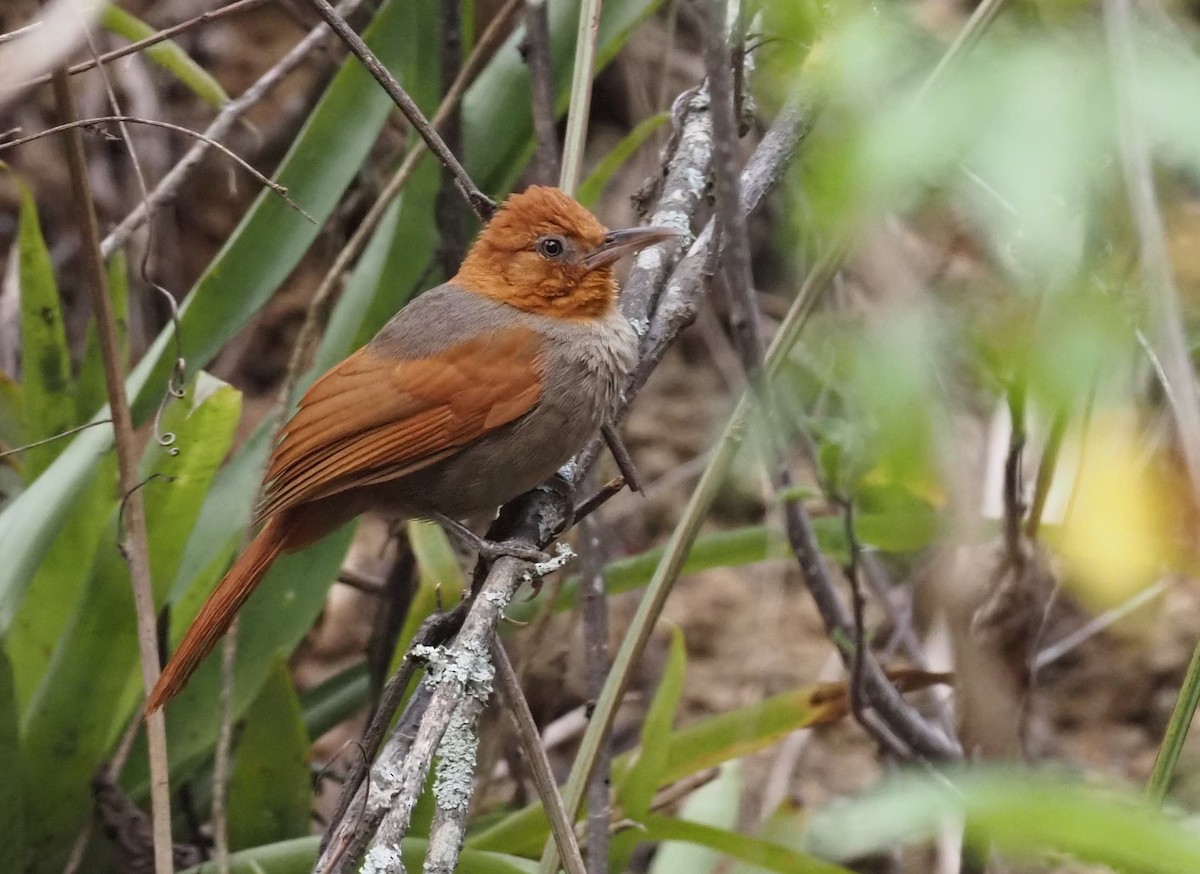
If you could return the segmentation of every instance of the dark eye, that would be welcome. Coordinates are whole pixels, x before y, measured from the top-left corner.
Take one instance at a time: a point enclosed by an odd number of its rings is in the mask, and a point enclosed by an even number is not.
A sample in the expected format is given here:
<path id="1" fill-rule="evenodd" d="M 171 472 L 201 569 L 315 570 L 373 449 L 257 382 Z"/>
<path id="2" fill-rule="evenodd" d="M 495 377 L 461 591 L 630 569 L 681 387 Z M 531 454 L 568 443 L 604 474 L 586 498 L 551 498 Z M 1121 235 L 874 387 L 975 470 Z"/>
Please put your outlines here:
<path id="1" fill-rule="evenodd" d="M 560 258 L 564 255 L 566 248 L 565 242 L 561 237 L 555 236 L 548 236 L 540 238 L 537 242 L 536 250 L 540 255 L 547 258 L 556 260 Z"/>

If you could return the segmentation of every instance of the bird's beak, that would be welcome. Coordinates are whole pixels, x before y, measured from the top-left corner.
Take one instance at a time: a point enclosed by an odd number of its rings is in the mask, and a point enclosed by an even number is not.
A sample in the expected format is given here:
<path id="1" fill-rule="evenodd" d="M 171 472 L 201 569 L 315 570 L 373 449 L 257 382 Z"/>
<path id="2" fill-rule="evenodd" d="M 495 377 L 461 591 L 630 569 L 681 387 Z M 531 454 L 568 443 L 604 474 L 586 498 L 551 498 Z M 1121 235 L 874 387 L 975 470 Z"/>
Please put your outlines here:
<path id="1" fill-rule="evenodd" d="M 683 235 L 683 231 L 673 228 L 657 226 L 647 226 L 610 231 L 600 245 L 582 260 L 583 267 L 589 271 L 612 264 L 627 254 L 631 254 L 649 246 Z"/>

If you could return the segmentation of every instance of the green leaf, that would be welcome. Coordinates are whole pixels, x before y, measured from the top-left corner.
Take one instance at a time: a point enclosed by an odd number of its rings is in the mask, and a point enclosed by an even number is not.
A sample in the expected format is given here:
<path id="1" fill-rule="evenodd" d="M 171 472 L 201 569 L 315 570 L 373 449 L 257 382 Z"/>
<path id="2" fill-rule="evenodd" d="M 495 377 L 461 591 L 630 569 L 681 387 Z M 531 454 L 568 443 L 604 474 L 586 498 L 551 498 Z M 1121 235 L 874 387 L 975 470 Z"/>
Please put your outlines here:
<path id="1" fill-rule="evenodd" d="M 666 770 L 663 779 L 666 784 L 734 759 L 740 758 L 770 746 L 792 732 L 821 721 L 828 713 L 825 705 L 814 703 L 813 697 L 819 686 L 805 686 L 775 695 L 753 705 L 705 719 L 683 728 L 672 735 Z"/>
<path id="2" fill-rule="evenodd" d="M 162 439 L 170 442 L 164 446 L 152 441 L 143 463 L 144 475 L 157 477 L 145 485 L 151 568 L 157 602 L 162 603 L 177 573 L 183 553 L 181 546 L 187 543 L 214 478 L 232 443 L 241 412 L 241 392 L 202 371 L 184 398 L 168 406 L 161 421 Z"/>
<path id="3" fill-rule="evenodd" d="M 255 698 L 275 658 L 290 655 L 306 635 L 325 604 L 328 591 L 339 570 L 356 528 L 352 523 L 306 549 L 279 557 L 240 612 L 234 691 L 234 712 L 240 716 Z M 203 661 L 180 695 L 167 705 L 168 739 L 172 774 L 176 779 L 189 775 L 210 757 L 216 742 L 219 721 L 220 651 Z M 148 792 L 144 755 L 136 748 L 123 781 L 138 799 Z M 178 610 L 173 614 L 172 639 L 177 641 L 195 613 Z"/>
<path id="4" fill-rule="evenodd" d="M 1200 869 L 1200 836 L 1136 796 L 1082 782 L 1074 776 L 1004 768 L 951 770 L 938 774 L 908 774 L 888 781 L 883 787 L 860 798 L 826 808 L 811 818 L 808 847 L 822 855 L 845 860 L 933 836 L 945 821 L 964 820 L 969 844 L 985 853 L 991 848 L 1017 857 L 1034 858 L 1048 852 L 1065 853 L 1085 862 L 1143 874 L 1190 874 Z"/>
<path id="5" fill-rule="evenodd" d="M 166 40 L 143 50 L 145 54 L 156 64 L 173 75 L 192 92 L 210 106 L 220 108 L 229 98 L 217 81 L 197 63 L 173 40 Z M 133 43 L 155 34 L 156 30 L 134 16 L 111 3 L 106 3 L 100 9 L 98 21 L 103 28 Z"/>
<path id="6" fill-rule="evenodd" d="M 666 666 L 640 733 L 640 745 L 623 771 L 613 771 L 617 799 L 624 819 L 641 822 L 648 814 L 654 795 L 663 782 L 671 736 L 671 729 L 682 694 L 686 663 L 686 652 L 682 631 L 672 624 L 670 645 Z M 635 848 L 642 840 L 635 827 L 614 835 L 610 852 L 610 869 L 624 871 Z"/>
<path id="7" fill-rule="evenodd" d="M 314 865 L 319 841 L 318 837 L 306 837 L 259 847 L 230 854 L 231 874 L 308 874 Z M 499 853 L 463 850 L 455 874 L 534 874 L 537 865 L 529 860 Z M 401 844 L 403 860 L 411 871 L 421 867 L 428 844 L 427 839 L 405 838 Z M 181 874 L 211 874 L 212 863 L 208 862 L 186 870 Z"/>
<path id="8" fill-rule="evenodd" d="M 117 504 L 117 468 L 115 455 L 110 452 L 98 462 L 87 485 L 72 507 L 65 524 L 39 567 L 4 638 L 4 645 L 12 664 L 18 698 L 24 711 L 41 681 L 62 633 L 67 626 L 92 574 L 96 555 L 102 536 L 110 532 L 110 517 Z"/>
<path id="9" fill-rule="evenodd" d="M 22 728 L 29 774 L 30 852 L 48 867 L 58 858 L 60 837 L 87 813 L 90 776 L 135 708 L 141 686 L 136 625 L 128 568 L 117 550 L 117 513 L 110 511 L 91 574 L 32 697 Z M 216 380 L 202 374 L 165 419 L 177 432 L 178 455 L 171 455 L 152 443 L 142 492 L 149 529 L 150 560 L 155 591 L 162 597 L 178 562 L 179 544 L 185 540 L 200 509 L 201 500 L 232 439 L 240 404 L 240 394 Z"/>
<path id="10" fill-rule="evenodd" d="M 790 874 L 852 874 L 849 869 L 775 843 L 744 835 L 730 829 L 719 828 L 690 820 L 651 814 L 641 823 L 646 830 L 643 840 L 665 842 L 680 842 L 710 849 L 726 857 L 754 865 L 754 871 L 764 870 Z M 667 854 L 669 849 L 665 847 L 660 853 L 660 857 L 667 855 L 661 864 L 657 858 L 651 870 L 656 874 L 687 874 L 698 869 L 687 867 L 689 862 Z"/>
<path id="11" fill-rule="evenodd" d="M 24 832 L 23 767 L 19 741 L 19 710 L 10 663 L 0 647 L 0 774 L 7 775 L 0 782 L 0 871 L 19 871 L 24 856 Z"/>
<path id="12" fill-rule="evenodd" d="M 22 393 L 25 418 L 24 439 L 31 443 L 63 432 L 75 425 L 69 353 L 58 293 L 50 257 L 40 226 L 36 204 L 28 188 L 18 180 L 20 199 L 17 242 L 18 248 L 22 352 Z M 25 450 L 20 459 L 27 482 L 34 480 L 68 444 L 63 440 Z"/>
<path id="13" fill-rule="evenodd" d="M 670 113 L 659 113 L 644 120 L 626 135 L 605 155 L 579 187 L 577 198 L 579 202 L 590 208 L 594 207 L 615 172 L 628 161 L 643 143 L 657 130 L 670 119 Z"/>
<path id="14" fill-rule="evenodd" d="M 316 739 L 349 718 L 356 712 L 367 706 L 369 695 L 369 683 L 368 668 L 365 662 L 359 662 L 330 677 L 316 686 L 305 691 L 300 697 L 304 724 L 309 737 Z"/>
<path id="15" fill-rule="evenodd" d="M 461 599 L 465 584 L 465 576 L 447 536 L 440 526 L 431 522 L 416 520 L 408 522 L 407 531 L 419 571 L 419 588 L 410 606 L 388 671 L 395 671 L 407 652 L 420 626 L 427 617 L 443 606 L 455 604 Z"/>
<path id="16" fill-rule="evenodd" d="M 735 846 L 728 839 L 730 835 L 735 837 L 742 786 L 740 762 L 735 761 L 723 767 L 716 779 L 699 788 L 686 799 L 677 819 L 656 816 L 652 820 L 666 831 L 685 831 L 687 826 L 692 826 L 691 835 L 708 837 L 711 843 L 720 843 L 727 847 Z M 684 843 L 670 843 L 660 848 L 649 868 L 649 874 L 699 874 L 714 870 L 721 856 L 708 842 L 696 841 Z M 719 836 L 725 836 L 725 841 L 719 841 Z"/>
<path id="17" fill-rule="evenodd" d="M 237 748 L 229 786 L 229 846 L 233 849 L 244 849 L 307 835 L 310 830 L 311 779 L 307 761 L 309 738 L 301 718 L 300 707 L 284 658 L 277 658 L 261 691 L 246 713 L 245 726 Z"/>
<path id="18" fill-rule="evenodd" d="M 822 686 L 812 685 L 785 692 L 753 705 L 701 720 L 672 734 L 668 748 L 666 769 L 659 784 L 664 786 L 683 778 L 771 746 L 793 731 L 818 723 L 828 718 L 837 704 L 813 702 L 815 694 L 823 690 Z M 539 855 L 549 833 L 545 814 L 540 804 L 532 804 L 507 816 L 469 838 L 468 844 L 475 849 L 501 849 L 518 854 Z M 618 757 L 613 762 L 614 773 L 623 773 L 636 754 L 636 750 Z"/>
<path id="19" fill-rule="evenodd" d="M 671 729 L 682 694 L 684 676 L 686 669 L 686 652 L 682 631 L 676 626 L 671 626 L 671 640 L 666 667 L 640 733 L 640 745 L 618 783 L 617 798 L 626 817 L 637 820 L 647 813 L 654 794 L 663 781 L 671 735 Z"/>

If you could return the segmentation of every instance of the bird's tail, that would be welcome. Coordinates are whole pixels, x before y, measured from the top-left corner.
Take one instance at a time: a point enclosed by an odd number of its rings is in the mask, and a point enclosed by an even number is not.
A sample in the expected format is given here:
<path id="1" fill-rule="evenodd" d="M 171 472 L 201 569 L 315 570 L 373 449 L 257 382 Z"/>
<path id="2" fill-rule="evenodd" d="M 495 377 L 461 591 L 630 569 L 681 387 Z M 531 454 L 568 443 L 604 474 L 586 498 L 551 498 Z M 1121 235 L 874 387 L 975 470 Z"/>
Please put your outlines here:
<path id="1" fill-rule="evenodd" d="M 210 595 L 167 664 L 147 700 L 144 710 L 147 714 L 157 710 L 180 691 L 199 664 L 228 629 L 234 617 L 276 558 L 289 546 L 283 516 L 276 516 L 271 518 Z"/>

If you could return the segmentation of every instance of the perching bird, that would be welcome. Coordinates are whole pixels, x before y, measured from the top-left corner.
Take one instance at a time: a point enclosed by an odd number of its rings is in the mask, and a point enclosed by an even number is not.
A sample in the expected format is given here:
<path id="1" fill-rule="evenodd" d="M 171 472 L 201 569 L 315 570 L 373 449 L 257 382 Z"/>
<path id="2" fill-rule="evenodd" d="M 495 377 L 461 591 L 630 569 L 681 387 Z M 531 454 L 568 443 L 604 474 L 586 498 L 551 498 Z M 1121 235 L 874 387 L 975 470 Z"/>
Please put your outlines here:
<path id="1" fill-rule="evenodd" d="M 637 358 L 637 335 L 616 308 L 617 290 L 611 266 L 622 256 L 676 235 L 674 229 L 647 227 L 608 232 L 588 210 L 557 188 L 533 187 L 508 199 L 479 235 L 455 277 L 421 295 L 390 320 L 370 343 L 327 372 L 304 394 L 271 457 L 256 521 L 265 525 L 206 601 L 148 697 L 147 713 L 176 695 L 278 556 L 308 546 L 369 509 L 400 518 L 431 518 L 470 538 L 454 520 L 489 510 L 544 482 L 607 422 Z"/>

